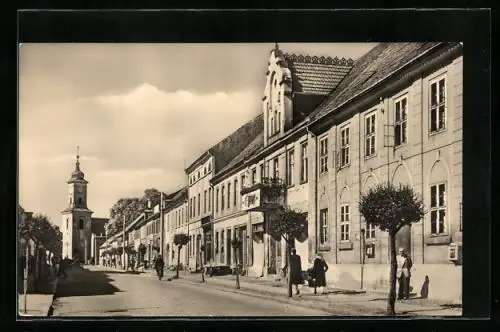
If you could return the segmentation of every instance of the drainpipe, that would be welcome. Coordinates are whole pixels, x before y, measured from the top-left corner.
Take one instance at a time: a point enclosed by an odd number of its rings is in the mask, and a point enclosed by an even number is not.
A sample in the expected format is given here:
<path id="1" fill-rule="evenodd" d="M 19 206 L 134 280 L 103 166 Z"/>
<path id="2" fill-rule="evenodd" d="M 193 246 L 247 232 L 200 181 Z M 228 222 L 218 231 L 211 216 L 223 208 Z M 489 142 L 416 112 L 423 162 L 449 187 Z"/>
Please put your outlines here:
<path id="1" fill-rule="evenodd" d="M 317 217 L 318 208 L 317 187 L 317 172 L 314 172 L 314 179 L 313 185 L 312 186 L 310 180 L 313 180 L 313 179 L 309 179 L 309 174 L 306 176 L 308 176 L 309 188 L 313 187 L 314 191 L 314 215 L 315 217 L 313 221 L 315 238 L 314 253 L 313 257 L 317 254 L 318 248 L 318 231 L 316 225 L 318 224 L 316 223 Z M 315 144 L 316 142 L 316 135 L 312 132 L 309 130 L 309 126 L 307 125 L 306 124 L 306 129 L 307 133 L 311 135 L 311 138 L 315 137 L 314 142 Z M 310 168 L 311 170 L 313 169 L 309 167 L 309 155 L 310 147 L 308 143 L 308 157 L 307 155 L 308 163 L 307 172 L 309 173 Z"/>
<path id="2" fill-rule="evenodd" d="M 422 201 L 424 198 L 425 189 L 424 178 L 424 171 L 423 173 L 424 165 L 424 141 L 423 143 L 424 137 L 424 109 L 426 109 L 423 104 L 424 100 L 423 95 L 423 79 L 421 76 L 420 80 L 421 90 L 420 102 L 421 112 L 421 154 L 420 152 L 421 160 L 421 164 L 422 170 L 421 174 L 422 192 Z M 423 221 L 422 219 L 421 241 L 422 239 L 422 264 L 426 263 L 425 262 L 425 237 L 424 232 L 425 228 L 424 226 L 425 220 L 425 216 Z"/>

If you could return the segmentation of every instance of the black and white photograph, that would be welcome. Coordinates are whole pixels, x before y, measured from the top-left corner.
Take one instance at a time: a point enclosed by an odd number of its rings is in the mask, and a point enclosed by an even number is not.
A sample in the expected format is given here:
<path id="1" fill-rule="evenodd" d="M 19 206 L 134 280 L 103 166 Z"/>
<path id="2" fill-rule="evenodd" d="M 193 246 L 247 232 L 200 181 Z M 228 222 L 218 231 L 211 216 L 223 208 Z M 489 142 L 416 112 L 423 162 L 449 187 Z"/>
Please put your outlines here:
<path id="1" fill-rule="evenodd" d="M 290 43 L 277 41 L 273 43 L 25 43 L 19 44 L 19 110 L 18 311 L 20 316 L 82 317 L 279 316 L 462 316 L 463 42 Z"/>

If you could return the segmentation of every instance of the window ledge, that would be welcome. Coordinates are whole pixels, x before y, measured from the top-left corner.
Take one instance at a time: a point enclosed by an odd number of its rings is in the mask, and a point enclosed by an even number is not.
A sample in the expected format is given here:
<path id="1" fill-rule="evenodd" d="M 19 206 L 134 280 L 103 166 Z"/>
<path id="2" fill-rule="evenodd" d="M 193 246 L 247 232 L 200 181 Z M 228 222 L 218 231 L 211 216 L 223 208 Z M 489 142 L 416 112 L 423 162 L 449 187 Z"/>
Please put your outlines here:
<path id="1" fill-rule="evenodd" d="M 307 180 L 301 180 L 299 184 L 301 185 L 304 184 L 305 184 L 309 181 Z"/>
<path id="2" fill-rule="evenodd" d="M 344 242 L 340 242 L 338 246 L 338 249 L 341 250 L 352 250 L 353 248 L 353 243 L 350 241 L 346 241 Z"/>
<path id="3" fill-rule="evenodd" d="M 332 248 L 328 245 L 319 245 L 318 250 L 319 251 L 330 251 L 331 249 Z"/>
<path id="4" fill-rule="evenodd" d="M 394 149 L 395 151 L 399 149 L 401 149 L 409 145 L 408 144 L 407 142 L 404 143 L 400 144 L 394 147 Z"/>
<path id="5" fill-rule="evenodd" d="M 451 242 L 451 236 L 447 234 L 440 234 L 438 235 L 432 234 L 428 235 L 427 235 L 425 239 L 425 243 L 428 245 L 449 245 Z"/>
<path id="6" fill-rule="evenodd" d="M 377 156 L 376 152 L 375 154 L 367 156 L 364 157 L 365 160 L 368 160 L 376 157 Z"/>
<path id="7" fill-rule="evenodd" d="M 351 164 L 349 163 L 345 164 L 341 166 L 340 166 L 339 170 L 343 170 L 342 169 L 350 167 Z"/>
<path id="8" fill-rule="evenodd" d="M 446 126 L 445 128 L 433 131 L 429 130 L 429 136 L 432 136 L 440 134 L 447 131 L 447 130 Z"/>
<path id="9" fill-rule="evenodd" d="M 289 184 L 291 185 L 287 185 L 286 188 L 286 189 L 290 189 L 294 187 L 296 185 L 294 184 Z"/>

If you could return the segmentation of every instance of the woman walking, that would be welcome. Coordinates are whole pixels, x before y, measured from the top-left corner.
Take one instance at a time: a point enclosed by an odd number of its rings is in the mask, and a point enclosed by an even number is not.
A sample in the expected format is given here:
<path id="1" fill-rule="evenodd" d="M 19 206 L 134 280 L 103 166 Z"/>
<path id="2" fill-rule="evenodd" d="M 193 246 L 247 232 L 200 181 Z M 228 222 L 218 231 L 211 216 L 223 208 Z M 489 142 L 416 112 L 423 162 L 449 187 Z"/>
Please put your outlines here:
<path id="1" fill-rule="evenodd" d="M 301 264 L 301 260 L 300 256 L 296 254 L 296 250 L 294 247 L 291 251 L 290 262 L 290 273 L 291 285 L 295 285 L 296 295 L 299 295 L 300 293 L 298 286 L 299 284 L 303 284 L 304 282 L 302 274 Z"/>
<path id="2" fill-rule="evenodd" d="M 317 254 L 313 265 L 312 276 L 315 281 L 314 282 L 314 294 L 317 294 L 317 288 L 320 288 L 320 293 L 324 294 L 326 286 L 326 271 L 328 270 L 328 266 L 326 262 L 321 254 Z"/>

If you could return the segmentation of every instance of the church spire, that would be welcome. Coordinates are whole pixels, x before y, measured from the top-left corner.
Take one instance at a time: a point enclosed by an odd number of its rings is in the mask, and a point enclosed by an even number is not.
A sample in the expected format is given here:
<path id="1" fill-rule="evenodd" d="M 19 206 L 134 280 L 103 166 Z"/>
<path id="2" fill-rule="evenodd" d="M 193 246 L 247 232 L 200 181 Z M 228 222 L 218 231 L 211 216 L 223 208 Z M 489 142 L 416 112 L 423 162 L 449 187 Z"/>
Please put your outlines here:
<path id="1" fill-rule="evenodd" d="M 76 164 L 76 170 L 79 171 L 80 171 L 79 153 L 79 146 L 77 146 Z"/>

